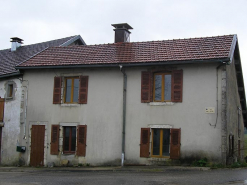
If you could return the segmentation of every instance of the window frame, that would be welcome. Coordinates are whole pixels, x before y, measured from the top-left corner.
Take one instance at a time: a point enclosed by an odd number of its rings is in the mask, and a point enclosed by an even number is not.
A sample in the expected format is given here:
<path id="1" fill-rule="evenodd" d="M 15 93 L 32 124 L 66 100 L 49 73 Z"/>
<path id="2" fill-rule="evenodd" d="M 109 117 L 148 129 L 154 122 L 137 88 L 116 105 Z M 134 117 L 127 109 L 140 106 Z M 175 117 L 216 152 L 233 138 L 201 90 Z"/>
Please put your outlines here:
<path id="1" fill-rule="evenodd" d="M 80 81 L 79 76 L 74 76 L 76 77 L 64 77 L 64 83 L 63 98 L 63 103 L 66 104 L 79 104 L 79 95 L 80 85 Z M 67 80 L 70 79 L 72 80 L 71 87 L 71 91 L 70 102 L 66 102 L 66 96 L 67 84 Z M 77 79 L 79 80 L 78 87 L 78 98 L 77 102 L 73 102 L 74 92 L 74 80 Z"/>
<path id="2" fill-rule="evenodd" d="M 151 157 L 156 158 L 170 158 L 170 155 L 164 156 L 162 155 L 163 145 L 163 132 L 164 134 L 163 130 L 165 130 L 164 128 L 152 128 L 151 131 Z M 154 155 L 153 152 L 153 143 L 154 131 L 155 129 L 160 131 L 160 148 L 159 155 Z M 167 130 L 169 130 L 170 134 L 169 143 L 169 155 L 170 153 L 170 149 L 171 145 L 170 147 L 171 139 L 171 129 L 168 129 Z"/>
<path id="3" fill-rule="evenodd" d="M 161 72 L 157 73 L 153 73 L 153 102 L 172 102 L 172 73 L 170 72 Z M 161 100 L 155 100 L 155 76 L 157 75 L 162 75 L 161 86 Z M 169 100 L 165 100 L 165 75 L 171 75 L 171 84 L 170 88 L 171 92 L 171 99 Z"/>
<path id="4" fill-rule="evenodd" d="M 77 143 L 77 128 L 76 126 L 63 126 L 63 154 L 74 154 L 76 153 Z M 65 149 L 65 128 L 70 128 L 69 139 L 69 149 L 67 152 Z M 72 128 L 74 127 L 75 129 L 75 151 L 73 151 L 71 150 L 72 142 Z"/>

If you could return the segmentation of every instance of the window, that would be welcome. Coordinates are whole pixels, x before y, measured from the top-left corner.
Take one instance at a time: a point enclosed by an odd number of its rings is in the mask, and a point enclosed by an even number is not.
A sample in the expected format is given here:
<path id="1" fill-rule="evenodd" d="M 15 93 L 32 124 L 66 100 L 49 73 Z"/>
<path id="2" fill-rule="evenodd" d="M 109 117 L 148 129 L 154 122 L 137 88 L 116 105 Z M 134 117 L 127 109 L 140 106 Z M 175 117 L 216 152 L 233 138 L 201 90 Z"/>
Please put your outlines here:
<path id="1" fill-rule="evenodd" d="M 181 129 L 177 129 L 173 128 L 169 129 L 165 128 L 152 128 L 151 131 L 151 141 L 150 138 L 150 128 L 141 128 L 141 134 L 140 153 L 140 157 L 150 157 L 150 148 L 151 150 L 151 157 L 170 157 L 170 159 L 179 159 L 180 155 L 180 143 Z"/>
<path id="2" fill-rule="evenodd" d="M 154 157 L 161 157 L 170 156 L 170 129 L 152 129 L 152 146 L 151 155 Z"/>
<path id="3" fill-rule="evenodd" d="M 182 102 L 183 71 L 181 70 L 172 70 L 174 71 L 158 72 L 144 71 L 142 72 L 141 81 L 141 101 L 142 103 L 151 102 Z"/>
<path id="4" fill-rule="evenodd" d="M 154 80 L 153 99 L 155 101 L 162 102 L 167 101 L 171 101 L 171 74 L 167 73 L 156 73 L 158 74 L 154 74 Z"/>
<path id="5" fill-rule="evenodd" d="M 63 152 L 66 153 L 75 153 L 76 149 L 76 127 L 63 127 L 63 132 L 64 130 L 63 137 Z"/>
<path id="6" fill-rule="evenodd" d="M 63 126 L 57 125 L 52 125 L 51 128 L 51 141 L 50 154 L 53 155 L 58 155 L 62 151 L 65 154 L 75 154 L 78 156 L 85 156 L 86 154 L 86 141 L 87 125 L 68 126 L 70 125 L 70 123 L 66 123 L 66 125 L 62 127 Z M 60 146 L 59 147 L 59 138 L 63 138 L 62 146 Z M 60 128 L 62 128 L 63 132 L 60 132 Z M 60 152 L 59 148 L 61 147 L 62 149 Z"/>
<path id="7" fill-rule="evenodd" d="M 53 104 L 70 103 L 76 103 L 83 104 L 87 104 L 88 84 L 88 76 L 80 76 L 78 77 L 54 77 L 54 81 L 53 98 Z M 64 87 L 63 97 L 61 97 L 62 95 L 62 88 Z M 64 80 L 64 84 L 63 82 Z"/>
<path id="8" fill-rule="evenodd" d="M 7 91 L 7 98 L 12 98 L 13 96 L 13 84 L 8 84 Z"/>
<path id="9" fill-rule="evenodd" d="M 64 102 L 67 103 L 78 103 L 79 93 L 79 78 L 77 77 L 72 77 L 68 78 L 65 78 L 65 82 L 64 95 Z"/>

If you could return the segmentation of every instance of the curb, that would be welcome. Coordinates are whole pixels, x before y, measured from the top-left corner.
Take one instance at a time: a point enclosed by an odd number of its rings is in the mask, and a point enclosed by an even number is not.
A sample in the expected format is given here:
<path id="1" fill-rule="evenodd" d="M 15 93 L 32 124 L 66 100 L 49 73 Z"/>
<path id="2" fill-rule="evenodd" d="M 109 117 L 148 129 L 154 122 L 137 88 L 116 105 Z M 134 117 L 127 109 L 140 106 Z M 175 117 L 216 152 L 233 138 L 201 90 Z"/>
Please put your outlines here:
<path id="1" fill-rule="evenodd" d="M 44 172 L 158 172 L 177 171 L 205 171 L 212 170 L 208 167 L 190 167 L 166 166 L 142 166 L 144 167 L 136 166 L 129 166 L 127 167 L 54 167 L 50 168 L 44 167 L 39 168 L 29 167 L 0 167 L 0 172 L 37 172 L 35 171 Z"/>

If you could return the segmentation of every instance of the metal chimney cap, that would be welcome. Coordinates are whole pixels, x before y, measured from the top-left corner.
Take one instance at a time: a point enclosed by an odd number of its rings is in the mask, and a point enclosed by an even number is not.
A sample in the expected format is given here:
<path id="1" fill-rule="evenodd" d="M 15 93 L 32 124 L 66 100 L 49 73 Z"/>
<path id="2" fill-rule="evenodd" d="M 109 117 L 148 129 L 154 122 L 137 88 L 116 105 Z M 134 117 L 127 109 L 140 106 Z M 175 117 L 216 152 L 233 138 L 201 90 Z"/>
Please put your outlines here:
<path id="1" fill-rule="evenodd" d="M 117 29 L 133 29 L 129 24 L 125 23 L 121 23 L 117 24 L 110 24 Z"/>
<path id="2" fill-rule="evenodd" d="M 17 37 L 13 37 L 10 39 L 13 39 L 9 42 L 17 42 L 22 44 L 24 43 L 22 43 L 23 39 Z"/>

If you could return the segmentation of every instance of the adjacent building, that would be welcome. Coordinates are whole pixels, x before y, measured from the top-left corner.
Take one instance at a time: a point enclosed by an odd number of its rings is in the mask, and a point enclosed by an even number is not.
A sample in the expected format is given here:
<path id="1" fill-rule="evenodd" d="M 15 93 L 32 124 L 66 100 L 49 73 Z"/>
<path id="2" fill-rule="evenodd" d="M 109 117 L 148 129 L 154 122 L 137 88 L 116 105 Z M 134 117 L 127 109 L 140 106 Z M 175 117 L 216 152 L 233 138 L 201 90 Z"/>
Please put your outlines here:
<path id="1" fill-rule="evenodd" d="M 23 164 L 24 159 L 20 158 L 20 152 L 16 151 L 22 148 L 16 147 L 20 145 L 20 140 L 26 140 L 27 136 L 25 127 L 26 123 L 28 90 L 28 81 L 24 80 L 21 72 L 15 69 L 15 66 L 33 57 L 33 56 L 49 47 L 54 46 L 60 47 L 64 46 L 77 45 L 85 45 L 85 43 L 81 37 L 78 35 L 65 38 L 29 45 L 22 46 L 23 40 L 17 37 L 11 38 L 11 48 L 0 50 L 0 165 L 14 165 Z M 25 146 L 23 149 L 21 150 L 25 150 Z"/>

